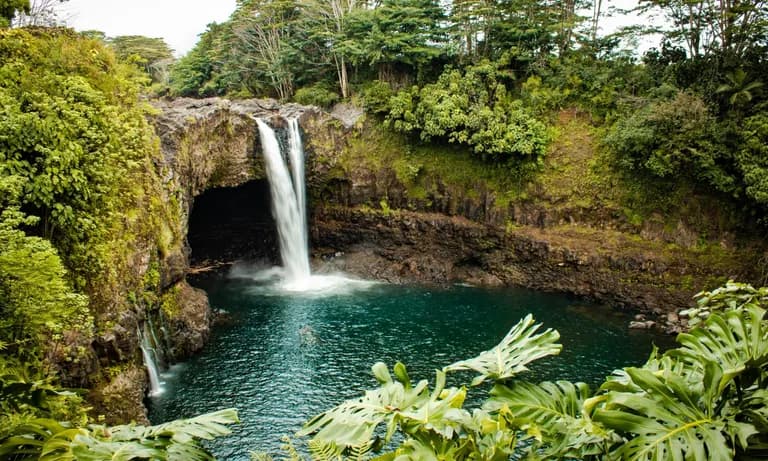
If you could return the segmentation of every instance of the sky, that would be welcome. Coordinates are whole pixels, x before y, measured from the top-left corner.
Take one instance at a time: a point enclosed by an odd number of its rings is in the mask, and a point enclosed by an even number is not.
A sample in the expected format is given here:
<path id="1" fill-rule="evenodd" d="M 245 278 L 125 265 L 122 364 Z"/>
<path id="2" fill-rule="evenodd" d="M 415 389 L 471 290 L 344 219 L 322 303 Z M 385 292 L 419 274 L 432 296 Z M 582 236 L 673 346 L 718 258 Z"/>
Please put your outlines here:
<path id="1" fill-rule="evenodd" d="M 225 21 L 235 9 L 236 0 L 69 0 L 60 6 L 60 17 L 65 20 L 67 25 L 79 31 L 88 30 L 100 30 L 108 36 L 131 35 L 142 35 L 150 37 L 162 37 L 174 51 L 176 56 L 181 56 L 187 53 L 198 40 L 198 35 L 205 31 L 208 23 Z"/>
<path id="2" fill-rule="evenodd" d="M 198 40 L 198 35 L 205 31 L 208 23 L 225 21 L 235 9 L 236 0 L 69 0 L 60 6 L 60 17 L 65 20 L 67 25 L 79 31 L 88 30 L 99 30 L 112 37 L 122 35 L 142 35 L 150 37 L 163 37 L 178 58 L 187 53 Z M 601 33 L 614 31 L 618 26 L 627 24 L 638 19 L 629 17 L 615 17 L 602 19 Z M 637 0 L 604 0 L 605 12 L 610 7 L 628 8 L 637 4 Z M 652 42 L 641 43 L 639 52 L 657 44 L 657 39 Z"/>

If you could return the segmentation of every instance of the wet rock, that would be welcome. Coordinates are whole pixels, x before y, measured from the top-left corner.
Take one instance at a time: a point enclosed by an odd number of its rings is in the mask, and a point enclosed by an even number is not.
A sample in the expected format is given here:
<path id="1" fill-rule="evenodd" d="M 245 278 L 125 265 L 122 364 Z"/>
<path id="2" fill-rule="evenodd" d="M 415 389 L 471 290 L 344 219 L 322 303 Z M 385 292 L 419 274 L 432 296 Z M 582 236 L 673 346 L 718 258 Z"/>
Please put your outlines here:
<path id="1" fill-rule="evenodd" d="M 167 292 L 162 313 L 169 338 L 171 359 L 180 360 L 187 358 L 202 348 L 207 340 L 210 333 L 211 320 L 211 314 L 207 296 L 205 292 L 191 286 L 187 282 L 183 281 L 174 286 Z"/>
<path id="2" fill-rule="evenodd" d="M 653 321 L 633 321 L 629 323 L 629 328 L 632 329 L 651 329 L 655 327 L 657 322 Z"/>
<path id="3" fill-rule="evenodd" d="M 188 247 L 181 247 L 172 252 L 162 260 L 161 269 L 161 288 L 166 289 L 184 279 L 189 267 Z"/>
<path id="4" fill-rule="evenodd" d="M 680 318 L 678 314 L 679 313 L 673 312 L 669 312 L 666 317 L 667 323 L 674 325 L 676 325 L 680 323 Z"/>
<path id="5" fill-rule="evenodd" d="M 148 385 L 148 378 L 146 370 L 142 365 L 132 364 L 125 364 L 115 369 L 116 374 L 111 380 L 89 391 L 88 400 L 92 406 L 90 413 L 96 418 L 104 417 L 104 424 L 112 425 L 133 422 L 148 425 L 149 423 L 143 401 Z"/>
<path id="6" fill-rule="evenodd" d="M 635 320 L 645 322 L 648 314 L 666 321 L 667 309 L 681 309 L 690 305 L 694 289 L 674 291 L 658 282 L 657 268 L 663 264 L 669 271 L 684 273 L 689 270 L 686 266 L 674 266 L 680 261 L 658 260 L 642 246 L 636 252 L 630 248 L 607 252 L 599 241 L 593 241 L 590 234 L 570 236 L 527 228 L 506 232 L 496 227 L 461 218 L 429 213 L 400 211 L 386 214 L 349 207 L 326 206 L 315 209 L 313 243 L 327 255 L 342 250 L 345 257 L 334 260 L 334 268 L 363 277 L 390 281 L 446 284 L 468 282 L 479 285 L 518 285 L 540 290 L 567 292 L 615 305 L 619 309 L 644 311 L 644 316 Z"/>
<path id="7" fill-rule="evenodd" d="M 364 114 L 364 109 L 347 103 L 341 103 L 334 106 L 331 112 L 332 117 L 342 122 L 343 126 L 347 129 L 352 129 Z"/>

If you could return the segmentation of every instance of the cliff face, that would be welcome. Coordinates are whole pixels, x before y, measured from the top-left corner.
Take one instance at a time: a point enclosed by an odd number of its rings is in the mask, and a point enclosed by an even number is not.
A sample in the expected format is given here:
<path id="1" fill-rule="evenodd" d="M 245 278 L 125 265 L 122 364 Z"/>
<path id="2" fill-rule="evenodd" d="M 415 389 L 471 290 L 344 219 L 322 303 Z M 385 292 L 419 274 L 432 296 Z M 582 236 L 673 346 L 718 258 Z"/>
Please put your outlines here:
<path id="1" fill-rule="evenodd" d="M 582 180 L 594 152 L 588 135 L 572 127 L 577 147 L 556 143 L 551 155 L 559 164 L 560 170 L 549 168 L 540 181 L 510 180 L 507 173 L 478 169 L 463 172 L 467 164 L 453 164 L 456 152 L 423 152 L 347 107 L 331 114 L 295 105 L 281 106 L 272 101 L 231 102 L 214 98 L 206 100 L 178 100 L 158 106 L 162 112 L 156 119 L 165 158 L 177 185 L 184 232 L 193 198 L 208 188 L 235 186 L 265 176 L 253 117 L 269 119 L 278 129 L 281 119 L 298 116 L 305 136 L 312 243 L 318 269 L 324 263 L 358 275 L 400 282 L 507 284 L 567 292 L 646 311 L 671 311 L 690 305 L 692 294 L 728 279 L 756 280 L 757 260 L 764 250 L 751 245 L 736 246 L 731 229 L 698 226 L 710 235 L 711 244 L 702 246 L 694 224 L 678 217 L 676 226 L 654 218 L 638 223 L 616 204 L 615 186 Z"/>
<path id="2" fill-rule="evenodd" d="M 247 101 L 237 104 L 215 98 L 211 100 L 179 100 L 157 105 L 158 111 L 153 121 L 160 143 L 159 155 L 152 155 L 152 165 L 142 172 L 141 182 L 136 185 L 144 190 L 144 201 L 124 211 L 132 234 L 115 237 L 132 242 L 128 255 L 115 255 L 115 279 L 91 288 L 91 302 L 97 318 L 98 333 L 95 338 L 83 340 L 83 346 L 92 351 L 88 360 L 73 364 L 59 359 L 66 385 L 90 388 L 89 399 L 95 415 L 105 415 L 107 423 L 147 422 L 142 402 L 148 385 L 140 348 L 151 349 L 150 355 L 165 363 L 183 360 L 203 347 L 209 335 L 211 315 L 206 294 L 186 282 L 189 265 L 190 249 L 187 241 L 190 214 L 195 198 L 205 191 L 216 188 L 234 187 L 264 176 L 254 117 L 273 118 L 272 124 L 279 125 L 283 117 L 302 117 L 307 110 L 294 106 L 279 106 L 272 101 Z"/>
<path id="3" fill-rule="evenodd" d="M 391 211 L 384 213 L 376 210 L 335 206 L 326 206 L 318 210 L 313 230 L 316 251 L 325 256 L 325 268 L 353 273 L 365 277 L 400 283 L 414 280 L 427 283 L 470 283 L 476 285 L 518 285 L 541 290 L 565 292 L 598 300 L 626 309 L 664 314 L 691 305 L 691 296 L 708 282 L 717 284 L 723 270 L 740 270 L 741 262 L 735 256 L 708 266 L 706 259 L 683 249 L 660 249 L 657 245 L 617 231 L 595 231 L 570 225 L 547 228 L 521 226 L 508 229 L 478 223 L 459 216 L 407 211 Z"/>

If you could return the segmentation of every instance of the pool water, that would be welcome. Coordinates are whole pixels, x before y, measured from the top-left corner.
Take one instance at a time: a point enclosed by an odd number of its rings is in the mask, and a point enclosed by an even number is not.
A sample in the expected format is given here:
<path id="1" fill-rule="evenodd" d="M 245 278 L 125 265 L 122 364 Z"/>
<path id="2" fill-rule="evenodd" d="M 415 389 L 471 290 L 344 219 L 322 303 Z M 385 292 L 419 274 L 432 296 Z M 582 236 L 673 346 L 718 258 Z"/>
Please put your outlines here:
<path id="1" fill-rule="evenodd" d="M 532 381 L 563 379 L 598 385 L 615 368 L 645 363 L 654 342 L 668 343 L 670 338 L 658 337 L 646 331 L 629 331 L 627 314 L 566 296 L 515 288 L 490 289 L 461 286 L 442 288 L 343 281 L 326 290 L 305 293 L 277 289 L 272 281 L 240 276 L 213 275 L 195 282 L 208 292 L 212 308 L 228 311 L 225 321 L 217 325 L 202 353 L 162 374 L 165 392 L 148 400 L 149 416 L 154 424 L 229 407 L 237 407 L 242 423 L 234 427 L 234 434 L 208 445 L 219 459 L 249 459 L 249 451 L 278 452 L 283 435 L 295 433 L 308 418 L 377 386 L 369 368 L 379 360 L 391 366 L 398 360 L 406 364 L 412 379 L 434 379 L 434 370 L 459 360 L 468 359 L 496 345 L 515 324 L 529 312 L 537 321 L 560 332 L 563 353 L 532 364 L 530 372 L 520 378 Z"/>

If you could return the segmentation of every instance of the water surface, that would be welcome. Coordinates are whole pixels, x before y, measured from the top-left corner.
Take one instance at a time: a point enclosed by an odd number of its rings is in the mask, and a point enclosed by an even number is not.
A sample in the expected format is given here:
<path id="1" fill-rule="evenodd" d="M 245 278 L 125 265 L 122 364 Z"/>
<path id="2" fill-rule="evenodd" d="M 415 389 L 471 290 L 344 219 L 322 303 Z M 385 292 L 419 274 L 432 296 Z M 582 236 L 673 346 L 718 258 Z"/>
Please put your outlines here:
<path id="1" fill-rule="evenodd" d="M 643 364 L 655 338 L 648 333 L 627 330 L 627 315 L 561 295 L 541 293 L 522 289 L 485 289 L 459 286 L 448 288 L 343 283 L 340 288 L 320 294 L 284 293 L 252 279 L 215 276 L 197 283 L 209 293 L 212 307 L 229 311 L 230 321 L 216 327 L 203 353 L 163 374 L 166 392 L 149 400 L 150 419 L 155 423 L 236 406 L 242 421 L 233 435 L 210 445 L 219 459 L 248 459 L 249 450 L 278 451 L 281 435 L 295 433 L 308 418 L 376 386 L 369 369 L 377 360 L 393 365 L 398 359 L 406 364 L 412 379 L 434 379 L 434 369 L 473 356 L 496 345 L 514 324 L 529 312 L 547 327 L 559 329 L 564 349 L 560 356 L 536 362 L 524 378 L 533 381 L 563 379 L 597 384 L 616 367 Z"/>

